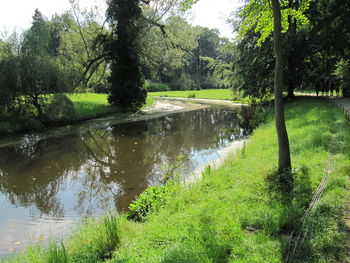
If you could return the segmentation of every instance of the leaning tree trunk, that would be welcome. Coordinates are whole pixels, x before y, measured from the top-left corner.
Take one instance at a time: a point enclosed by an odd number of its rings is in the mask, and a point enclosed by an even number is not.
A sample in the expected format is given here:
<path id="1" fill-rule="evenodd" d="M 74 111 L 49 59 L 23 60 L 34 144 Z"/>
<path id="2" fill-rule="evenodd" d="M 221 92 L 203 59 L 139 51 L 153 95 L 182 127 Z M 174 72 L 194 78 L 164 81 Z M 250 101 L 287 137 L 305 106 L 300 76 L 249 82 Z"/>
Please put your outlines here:
<path id="1" fill-rule="evenodd" d="M 278 163 L 278 169 L 280 172 L 286 169 L 290 170 L 291 166 L 290 153 L 288 136 L 286 127 L 285 122 L 284 113 L 283 90 L 283 72 L 284 68 L 282 46 L 281 23 L 281 14 L 280 9 L 279 0 L 271 0 L 273 12 L 274 22 L 274 29 L 273 33 L 274 39 L 274 50 L 276 58 L 275 75 L 274 87 L 275 105 L 275 121 L 278 140 L 278 150 L 279 154 Z"/>

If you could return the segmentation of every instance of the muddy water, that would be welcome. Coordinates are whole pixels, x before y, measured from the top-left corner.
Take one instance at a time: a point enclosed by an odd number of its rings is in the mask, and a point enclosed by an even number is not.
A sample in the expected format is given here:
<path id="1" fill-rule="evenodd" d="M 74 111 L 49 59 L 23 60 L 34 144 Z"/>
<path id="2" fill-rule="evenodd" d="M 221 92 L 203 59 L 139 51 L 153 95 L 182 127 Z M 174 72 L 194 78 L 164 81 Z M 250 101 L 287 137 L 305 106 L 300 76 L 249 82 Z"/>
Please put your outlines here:
<path id="1" fill-rule="evenodd" d="M 127 210 L 130 202 L 148 186 L 160 184 L 164 181 L 164 174 L 185 174 L 218 157 L 218 151 L 245 135 L 245 130 L 240 126 L 239 109 L 234 110 L 225 108 L 208 108 L 195 111 L 179 113 L 147 121 L 141 121 L 112 125 L 103 128 L 79 129 L 63 136 L 47 138 L 37 141 L 38 135 L 27 135 L 22 137 L 20 142 L 13 145 L 0 147 L 0 256 L 11 255 L 21 250 L 29 243 L 45 242 L 53 236 L 64 238 L 74 227 L 78 220 L 86 216 L 98 216 L 112 208 L 120 212 Z"/>

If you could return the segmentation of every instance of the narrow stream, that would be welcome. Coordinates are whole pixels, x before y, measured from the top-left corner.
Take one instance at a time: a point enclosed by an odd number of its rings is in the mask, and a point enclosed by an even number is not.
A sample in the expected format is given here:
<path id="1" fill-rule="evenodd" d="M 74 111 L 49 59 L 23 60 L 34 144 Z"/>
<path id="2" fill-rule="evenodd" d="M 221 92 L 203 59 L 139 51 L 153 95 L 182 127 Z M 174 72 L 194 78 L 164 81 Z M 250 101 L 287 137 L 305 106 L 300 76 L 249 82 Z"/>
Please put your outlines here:
<path id="1" fill-rule="evenodd" d="M 161 184 L 166 173 L 173 172 L 181 174 L 188 174 L 195 169 L 204 165 L 209 161 L 219 158 L 218 151 L 247 135 L 247 131 L 241 126 L 240 108 L 232 109 L 220 107 L 213 107 L 194 111 L 172 114 L 156 119 L 111 125 L 105 128 L 78 129 L 74 132 L 37 141 L 37 134 L 25 135 L 17 144 L 0 147 L 0 257 L 17 253 L 30 243 L 45 242 L 53 236 L 65 238 L 83 216 L 98 216 L 111 209 L 115 209 L 119 212 L 127 211 L 129 203 L 148 186 Z"/>

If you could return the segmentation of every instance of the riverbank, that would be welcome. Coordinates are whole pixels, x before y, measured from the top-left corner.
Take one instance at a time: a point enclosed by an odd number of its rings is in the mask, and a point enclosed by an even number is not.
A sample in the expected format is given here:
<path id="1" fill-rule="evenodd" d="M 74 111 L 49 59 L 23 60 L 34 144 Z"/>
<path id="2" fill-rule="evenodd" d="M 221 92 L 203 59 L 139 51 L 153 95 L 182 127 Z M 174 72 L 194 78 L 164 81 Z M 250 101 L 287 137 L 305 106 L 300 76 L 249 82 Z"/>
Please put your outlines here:
<path id="1" fill-rule="evenodd" d="M 72 101 L 75 113 L 74 116 L 68 119 L 64 119 L 52 121 L 48 120 L 38 120 L 34 118 L 24 117 L 11 118 L 6 120 L 0 120 L 0 135 L 5 135 L 35 131 L 40 131 L 47 130 L 54 127 L 61 127 L 67 125 L 71 125 L 78 124 L 85 121 L 109 116 L 112 115 L 121 115 L 121 118 L 125 118 L 126 115 L 132 115 L 133 113 L 127 113 L 108 103 L 108 94 L 86 93 L 77 94 L 69 94 L 68 97 Z M 222 100 L 227 100 L 227 105 L 232 104 L 232 95 L 230 89 L 217 89 L 215 90 L 187 91 L 173 91 L 165 93 L 163 92 L 150 92 L 146 100 L 146 104 L 141 108 L 141 112 L 145 111 L 149 113 L 155 109 L 151 108 L 159 97 L 163 96 L 171 98 L 174 97 L 179 97 L 178 99 L 188 98 L 188 93 L 192 94 L 193 93 L 196 98 Z M 176 110 L 176 106 L 165 110 Z M 216 104 L 222 104 L 219 100 Z M 205 101 L 201 103 L 206 103 Z"/>
<path id="2" fill-rule="evenodd" d="M 71 118 L 52 121 L 48 120 L 41 121 L 33 118 L 21 117 L 13 118 L 6 120 L 0 120 L 0 135 L 6 135 L 34 131 L 40 131 L 47 130 L 51 128 L 80 123 L 84 121 L 103 117 L 114 114 L 126 114 L 116 107 L 108 104 L 108 94 L 84 93 L 80 94 L 72 94 L 68 95 L 69 99 L 72 101 L 74 109 L 74 114 Z M 148 97 L 145 104 L 142 109 L 150 108 L 154 103 L 153 97 Z"/>
<path id="3" fill-rule="evenodd" d="M 187 186 L 175 185 L 161 199 L 163 204 L 159 212 L 148 215 L 144 223 L 129 221 L 126 216 L 108 216 L 103 219 L 92 219 L 87 221 L 74 232 L 71 238 L 63 246 L 59 243 L 52 243 L 47 250 L 39 247 L 29 248 L 27 252 L 14 258 L 8 262 L 186 262 L 282 262 L 288 252 L 289 238 L 293 231 L 307 234 L 297 246 L 293 258 L 294 262 L 341 262 L 345 255 L 345 240 L 343 211 L 347 200 L 348 176 L 350 171 L 349 160 L 350 136 L 347 120 L 335 106 L 324 100 L 305 98 L 288 103 L 286 111 L 287 128 L 289 132 L 294 173 L 294 189 L 288 197 L 282 194 L 273 175 L 277 161 L 277 148 L 273 116 L 271 114 L 266 123 L 256 130 L 249 141 L 238 154 L 216 170 L 207 169 L 203 175 L 202 181 Z M 330 182 L 315 210 L 309 216 L 302 227 L 301 219 L 324 174 L 324 170 L 331 157 L 332 168 L 326 170 L 330 177 Z"/>

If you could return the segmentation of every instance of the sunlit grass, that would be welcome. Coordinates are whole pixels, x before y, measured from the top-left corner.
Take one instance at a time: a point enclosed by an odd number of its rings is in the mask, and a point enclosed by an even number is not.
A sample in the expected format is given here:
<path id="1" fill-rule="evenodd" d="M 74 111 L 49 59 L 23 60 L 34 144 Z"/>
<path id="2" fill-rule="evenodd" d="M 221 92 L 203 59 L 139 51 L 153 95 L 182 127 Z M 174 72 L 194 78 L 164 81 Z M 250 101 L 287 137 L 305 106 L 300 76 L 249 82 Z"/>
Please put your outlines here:
<path id="1" fill-rule="evenodd" d="M 109 104 L 108 101 L 108 94 L 85 93 L 80 94 L 72 94 L 68 96 L 72 101 L 74 105 L 75 112 L 78 119 L 82 119 L 98 117 L 117 112 L 118 111 L 116 107 Z M 151 106 L 153 103 L 153 98 L 149 97 L 146 100 L 146 104 L 142 107 L 145 108 Z"/>
<path id="2" fill-rule="evenodd" d="M 176 97 L 181 97 L 188 98 L 190 94 L 193 98 L 193 93 L 195 98 L 215 99 L 224 100 L 232 100 L 233 97 L 230 89 L 209 89 L 207 90 L 199 90 L 179 91 L 169 91 L 153 92 L 149 92 L 148 95 L 151 96 L 155 96 Z"/>

